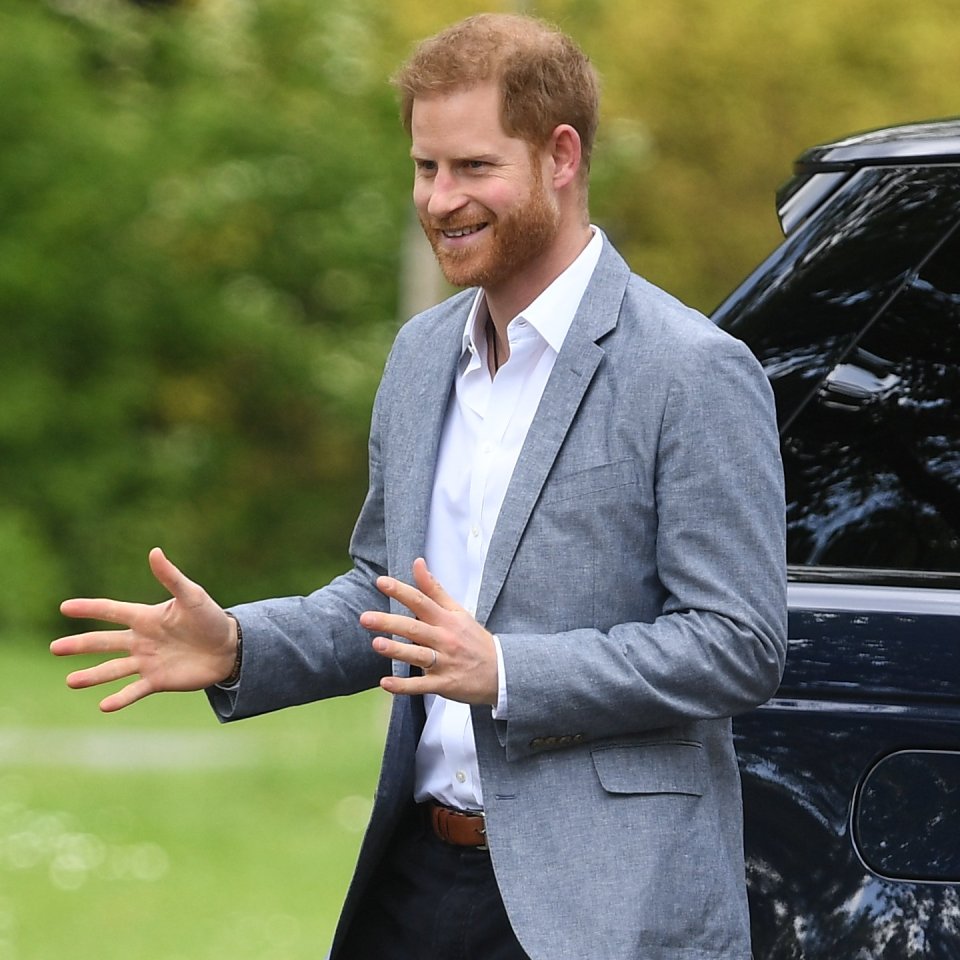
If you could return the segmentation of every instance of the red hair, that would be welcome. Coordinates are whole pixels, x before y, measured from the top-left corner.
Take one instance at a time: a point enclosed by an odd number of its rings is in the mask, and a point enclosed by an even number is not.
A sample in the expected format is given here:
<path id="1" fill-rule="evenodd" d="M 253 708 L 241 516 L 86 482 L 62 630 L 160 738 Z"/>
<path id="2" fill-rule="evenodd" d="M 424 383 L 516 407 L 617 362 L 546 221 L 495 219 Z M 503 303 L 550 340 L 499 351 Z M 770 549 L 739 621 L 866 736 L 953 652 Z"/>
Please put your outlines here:
<path id="1" fill-rule="evenodd" d="M 391 80 L 401 95 L 401 116 L 405 130 L 410 134 L 414 99 L 466 89 L 491 81 L 497 84 L 501 93 L 501 122 L 505 132 L 539 147 L 547 143 L 558 124 L 569 124 L 578 132 L 581 143 L 584 177 L 588 169 L 599 117 L 599 82 L 592 64 L 576 43 L 567 35 L 538 18 L 509 14 L 480 14 L 458 22 L 420 43 Z"/>

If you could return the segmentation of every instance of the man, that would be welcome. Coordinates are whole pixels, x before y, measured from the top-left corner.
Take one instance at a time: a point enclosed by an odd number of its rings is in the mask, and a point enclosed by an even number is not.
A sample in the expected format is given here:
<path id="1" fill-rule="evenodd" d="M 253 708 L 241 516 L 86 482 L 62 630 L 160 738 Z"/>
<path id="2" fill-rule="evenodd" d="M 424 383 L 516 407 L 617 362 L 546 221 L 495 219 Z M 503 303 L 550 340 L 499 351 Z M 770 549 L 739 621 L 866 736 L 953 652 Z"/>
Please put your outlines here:
<path id="1" fill-rule="evenodd" d="M 370 437 L 370 487 L 351 542 L 353 570 L 311 595 L 243 605 L 227 614 L 155 549 L 149 562 L 173 599 L 154 607 L 97 600 L 67 600 L 63 613 L 128 625 L 54 641 L 55 654 L 106 651 L 130 654 L 69 676 L 75 688 L 140 674 L 101 706 L 114 711 L 156 690 L 206 689 L 223 720 L 376 686 L 396 694 L 372 816 L 332 950 L 333 958 L 635 958 L 748 960 L 749 952 L 739 785 L 729 717 L 767 699 L 779 684 L 785 648 L 784 504 L 771 393 L 759 366 L 742 344 L 633 274 L 587 216 L 587 172 L 597 119 L 597 84 L 588 60 L 569 38 L 530 17 L 483 15 L 465 20 L 422 44 L 397 76 L 415 166 L 414 202 L 447 279 L 469 289 L 408 322 L 396 338 L 376 399 Z"/>

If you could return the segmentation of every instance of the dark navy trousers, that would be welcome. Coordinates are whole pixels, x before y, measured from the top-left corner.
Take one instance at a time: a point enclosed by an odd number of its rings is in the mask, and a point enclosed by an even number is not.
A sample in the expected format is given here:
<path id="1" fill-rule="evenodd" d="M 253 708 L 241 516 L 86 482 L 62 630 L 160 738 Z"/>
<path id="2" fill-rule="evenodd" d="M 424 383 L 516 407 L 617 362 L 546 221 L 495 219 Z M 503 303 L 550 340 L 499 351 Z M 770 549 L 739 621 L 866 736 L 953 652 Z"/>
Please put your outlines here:
<path id="1" fill-rule="evenodd" d="M 436 837 L 421 810 L 414 808 L 401 825 L 352 923 L 342 955 L 347 960 L 529 960 L 512 931 L 501 899 L 488 851 L 452 846 Z"/>

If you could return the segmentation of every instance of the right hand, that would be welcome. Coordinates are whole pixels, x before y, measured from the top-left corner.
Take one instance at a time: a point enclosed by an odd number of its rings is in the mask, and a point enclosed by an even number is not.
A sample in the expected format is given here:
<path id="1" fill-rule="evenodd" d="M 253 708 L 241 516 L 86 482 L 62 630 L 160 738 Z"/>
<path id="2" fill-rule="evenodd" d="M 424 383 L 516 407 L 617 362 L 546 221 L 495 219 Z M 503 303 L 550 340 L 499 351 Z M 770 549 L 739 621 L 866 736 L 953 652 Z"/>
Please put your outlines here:
<path id="1" fill-rule="evenodd" d="M 152 605 L 101 599 L 68 599 L 61 604 L 61 612 L 68 617 L 97 620 L 122 625 L 128 629 L 91 631 L 61 638 L 51 644 L 51 652 L 58 656 L 107 653 L 123 654 L 92 667 L 71 673 L 67 678 L 67 686 L 78 689 L 135 676 L 139 677 L 100 702 L 101 711 L 113 713 L 155 692 L 200 690 L 225 680 L 233 671 L 237 647 L 237 624 L 202 588 L 188 579 L 165 556 L 158 547 L 149 553 L 149 563 L 154 576 L 171 593 L 171 599 Z"/>

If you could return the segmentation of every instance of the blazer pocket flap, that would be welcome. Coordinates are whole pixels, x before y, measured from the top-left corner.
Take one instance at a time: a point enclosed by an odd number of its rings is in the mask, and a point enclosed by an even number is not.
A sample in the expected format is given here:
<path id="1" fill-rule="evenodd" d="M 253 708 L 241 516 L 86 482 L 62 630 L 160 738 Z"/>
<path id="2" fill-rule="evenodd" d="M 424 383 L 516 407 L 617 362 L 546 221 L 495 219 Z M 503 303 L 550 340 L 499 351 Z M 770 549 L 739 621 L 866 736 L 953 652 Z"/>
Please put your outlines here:
<path id="1" fill-rule="evenodd" d="M 637 483 L 637 469 L 633 460 L 628 458 L 613 462 L 601 464 L 549 478 L 543 490 L 541 503 L 550 503 L 574 499 L 587 498 L 601 491 Z"/>
<path id="2" fill-rule="evenodd" d="M 593 749 L 591 756 L 601 785 L 609 794 L 678 794 L 701 796 L 703 792 L 704 760 L 702 745 L 692 741 L 674 741 L 627 745 L 616 745 Z"/>

